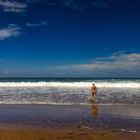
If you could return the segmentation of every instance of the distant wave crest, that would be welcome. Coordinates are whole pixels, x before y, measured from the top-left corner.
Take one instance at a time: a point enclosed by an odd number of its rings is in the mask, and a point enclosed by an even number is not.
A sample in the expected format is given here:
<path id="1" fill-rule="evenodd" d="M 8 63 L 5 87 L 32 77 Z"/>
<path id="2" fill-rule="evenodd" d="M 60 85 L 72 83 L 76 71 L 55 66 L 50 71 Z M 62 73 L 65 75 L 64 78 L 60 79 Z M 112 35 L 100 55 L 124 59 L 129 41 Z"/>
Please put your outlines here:
<path id="1" fill-rule="evenodd" d="M 92 86 L 92 82 L 45 82 L 41 81 L 39 82 L 0 82 L 0 87 L 55 87 L 59 88 L 60 86 L 60 88 L 64 87 L 69 88 L 90 88 Z M 96 85 L 100 88 L 140 88 L 140 83 L 138 82 L 132 82 L 125 81 L 121 82 L 97 82 Z"/>

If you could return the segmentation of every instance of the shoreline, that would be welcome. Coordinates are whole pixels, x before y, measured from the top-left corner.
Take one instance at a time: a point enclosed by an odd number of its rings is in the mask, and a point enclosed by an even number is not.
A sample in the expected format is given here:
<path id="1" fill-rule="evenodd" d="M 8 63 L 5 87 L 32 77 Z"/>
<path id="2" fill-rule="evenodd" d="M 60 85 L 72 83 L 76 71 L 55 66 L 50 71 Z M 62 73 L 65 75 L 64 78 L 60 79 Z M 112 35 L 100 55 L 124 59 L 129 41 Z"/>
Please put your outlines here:
<path id="1" fill-rule="evenodd" d="M 139 111 L 140 105 L 100 105 L 96 104 L 90 105 L 60 105 L 30 104 L 0 104 L 0 124 L 5 123 L 17 124 L 21 124 L 25 123 L 29 125 L 32 125 L 37 124 L 44 127 L 48 126 L 51 127 L 51 126 L 62 127 L 62 128 L 70 126 L 71 128 L 71 125 L 75 126 L 75 124 L 80 124 L 84 122 L 88 127 L 95 128 L 120 128 L 124 127 L 129 128 L 136 127 L 134 128 L 139 128 L 140 124 L 140 113 Z"/>
<path id="2" fill-rule="evenodd" d="M 131 139 L 140 140 L 140 113 L 138 112 L 140 105 L 127 105 L 123 106 L 113 105 L 102 105 L 94 104 L 93 106 L 89 105 L 71 105 L 67 106 L 63 105 L 60 106 L 56 105 L 40 105 L 36 104 L 32 105 L 19 105 L 15 104 L 15 105 L 0 104 L 0 140 L 20 140 L 24 139 L 31 140 L 45 140 L 49 139 L 54 140 L 62 139 L 65 140 L 69 139 L 74 140 L 78 139 L 85 140 L 99 140 L 97 139 L 106 140 L 112 140 L 110 139 L 119 140 L 133 140 Z"/>

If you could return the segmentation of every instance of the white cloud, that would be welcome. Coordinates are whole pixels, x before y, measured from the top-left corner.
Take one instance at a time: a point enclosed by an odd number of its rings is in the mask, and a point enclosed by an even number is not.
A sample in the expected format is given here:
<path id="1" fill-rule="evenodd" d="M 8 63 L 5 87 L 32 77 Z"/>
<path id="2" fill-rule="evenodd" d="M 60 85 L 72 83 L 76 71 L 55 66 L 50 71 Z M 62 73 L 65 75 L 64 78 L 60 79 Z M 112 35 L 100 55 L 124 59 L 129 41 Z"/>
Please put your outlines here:
<path id="1" fill-rule="evenodd" d="M 5 13 L 6 12 L 16 12 L 17 13 L 18 12 L 22 12 L 26 10 L 24 9 L 28 6 L 24 3 L 19 2 L 15 1 L 5 0 L 0 0 L 0 8 L 1 6 Z"/>
<path id="2" fill-rule="evenodd" d="M 48 25 L 48 22 L 42 21 L 43 22 L 35 23 L 26 23 L 26 26 L 29 27 L 33 27 L 46 26 Z"/>
<path id="3" fill-rule="evenodd" d="M 15 37 L 21 35 L 20 29 L 21 28 L 14 24 L 9 24 L 8 27 L 0 29 L 0 40 L 4 40 L 11 37 Z"/>
<path id="4" fill-rule="evenodd" d="M 128 77 L 135 76 L 133 77 L 140 76 L 140 54 L 138 53 L 132 53 L 130 54 L 114 54 L 110 56 L 106 57 L 101 57 L 95 58 L 95 59 L 90 62 L 92 63 L 82 64 L 72 65 L 62 66 L 50 67 L 49 70 L 57 72 L 60 72 L 64 74 L 64 73 L 68 75 L 73 75 L 73 76 L 77 75 L 84 76 L 93 76 L 97 77 L 104 76 L 124 76 Z"/>

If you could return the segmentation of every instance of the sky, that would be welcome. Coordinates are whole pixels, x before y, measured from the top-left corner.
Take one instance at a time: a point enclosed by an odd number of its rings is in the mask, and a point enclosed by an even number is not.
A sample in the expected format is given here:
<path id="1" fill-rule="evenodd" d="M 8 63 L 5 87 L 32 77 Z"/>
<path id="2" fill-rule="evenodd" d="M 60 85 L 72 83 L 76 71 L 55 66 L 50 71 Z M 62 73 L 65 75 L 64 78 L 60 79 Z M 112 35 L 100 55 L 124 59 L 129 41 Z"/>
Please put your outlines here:
<path id="1" fill-rule="evenodd" d="M 140 0 L 19 0 L 0 0 L 0 77 L 136 77 L 134 78 L 140 77 L 140 10 Z"/>

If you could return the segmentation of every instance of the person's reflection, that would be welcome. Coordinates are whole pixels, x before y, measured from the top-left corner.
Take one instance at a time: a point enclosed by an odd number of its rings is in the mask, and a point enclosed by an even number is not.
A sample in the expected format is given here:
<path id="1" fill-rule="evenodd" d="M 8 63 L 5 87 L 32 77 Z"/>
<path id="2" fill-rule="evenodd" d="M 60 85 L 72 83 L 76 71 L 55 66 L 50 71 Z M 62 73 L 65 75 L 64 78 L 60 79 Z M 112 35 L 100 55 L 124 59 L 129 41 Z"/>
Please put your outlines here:
<path id="1" fill-rule="evenodd" d="M 98 112 L 97 104 L 95 103 L 93 103 L 92 110 L 92 116 L 94 119 L 97 118 Z"/>

